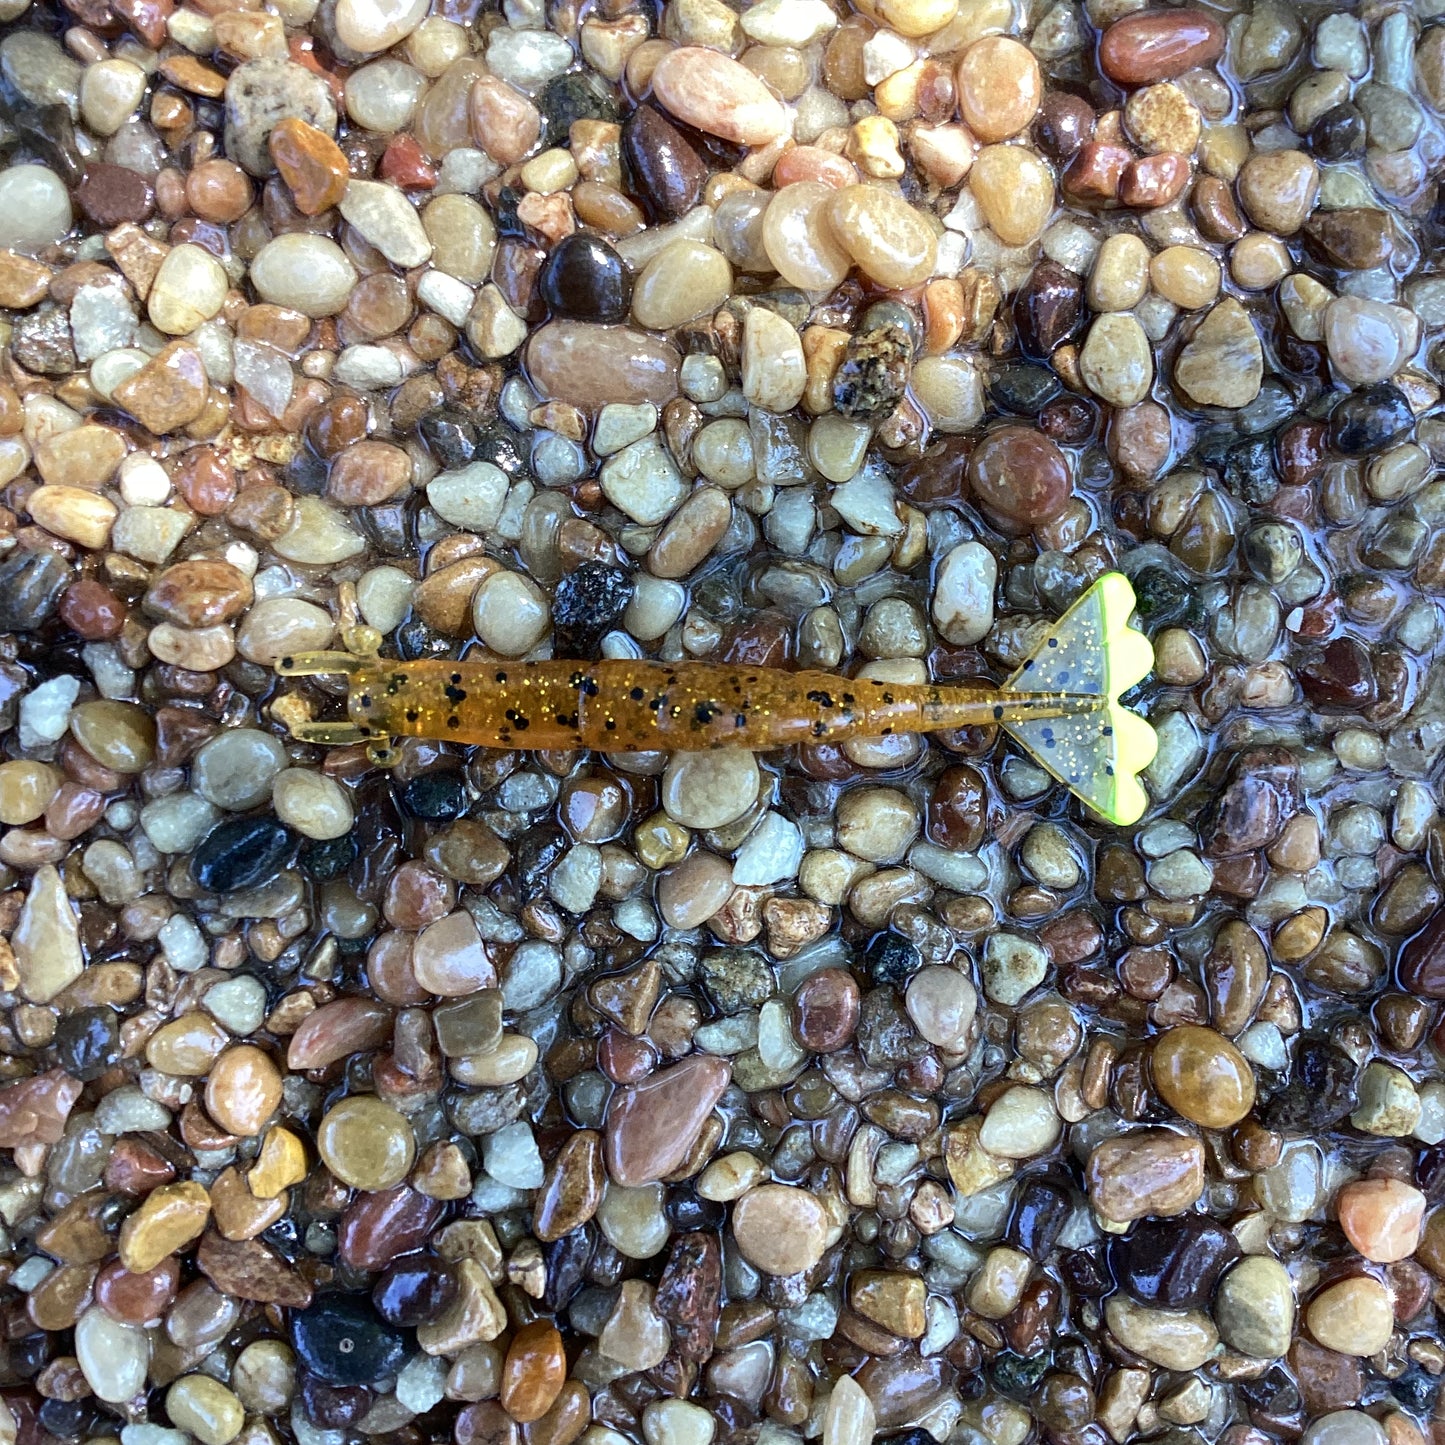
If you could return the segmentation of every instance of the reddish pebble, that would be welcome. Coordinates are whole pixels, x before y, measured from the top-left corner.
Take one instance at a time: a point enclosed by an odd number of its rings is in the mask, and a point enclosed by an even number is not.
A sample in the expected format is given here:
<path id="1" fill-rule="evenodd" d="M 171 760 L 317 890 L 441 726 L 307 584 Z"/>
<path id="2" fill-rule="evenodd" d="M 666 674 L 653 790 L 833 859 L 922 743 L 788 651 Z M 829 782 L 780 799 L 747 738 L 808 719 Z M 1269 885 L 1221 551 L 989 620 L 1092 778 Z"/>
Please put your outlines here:
<path id="1" fill-rule="evenodd" d="M 67 780 L 60 787 L 45 809 L 44 820 L 46 829 L 54 838 L 70 841 L 80 837 L 100 820 L 105 808 L 105 799 L 97 790 Z"/>
<path id="2" fill-rule="evenodd" d="M 422 1248 L 440 1218 L 443 1205 L 403 1183 L 388 1190 L 360 1194 L 343 1215 L 338 1232 L 339 1258 L 350 1268 L 371 1272 L 379 1271 L 397 1257 Z"/>
<path id="3" fill-rule="evenodd" d="M 442 919 L 452 910 L 456 894 L 454 882 L 423 863 L 410 861 L 401 865 L 388 881 L 383 901 L 383 911 L 388 921 L 396 928 L 415 930 Z"/>
<path id="4" fill-rule="evenodd" d="M 1189 161 L 1185 156 L 1171 151 L 1135 159 L 1124 170 L 1120 179 L 1119 199 L 1126 206 L 1151 209 L 1166 205 L 1178 198 L 1189 178 Z"/>
<path id="5" fill-rule="evenodd" d="M 80 577 L 67 588 L 59 603 L 59 613 L 65 624 L 86 641 L 99 641 L 115 637 L 123 629 L 126 613 L 125 606 L 108 588 L 92 577 Z"/>
<path id="6" fill-rule="evenodd" d="M 566 1380 L 566 1358 L 561 1335 L 550 1320 L 537 1320 L 524 1326 L 515 1333 L 505 1358 L 500 1388 L 500 1401 L 513 1420 L 523 1424 L 539 1419 L 551 1408 Z"/>
<path id="7" fill-rule="evenodd" d="M 0 1088 L 0 1148 L 13 1149 L 26 1144 L 57 1144 L 63 1134 L 65 1123 L 82 1090 L 81 1082 L 57 1068 Z"/>
<path id="8" fill-rule="evenodd" d="M 613 1083 L 621 1085 L 637 1083 L 657 1066 L 657 1053 L 645 1039 L 633 1037 L 615 1028 L 611 1028 L 603 1036 L 597 1045 L 597 1065 Z"/>
<path id="9" fill-rule="evenodd" d="M 214 447 L 204 446 L 185 451 L 172 479 L 177 490 L 192 509 L 203 516 L 218 516 L 224 512 L 236 495 L 236 480 L 234 470 Z"/>
<path id="10" fill-rule="evenodd" d="M 101 1270 L 94 1283 L 95 1301 L 111 1316 L 122 1323 L 140 1326 L 152 1324 L 160 1318 L 176 1295 L 180 1271 L 178 1258 L 170 1256 L 148 1271 L 136 1273 L 127 1270 L 115 1259 Z"/>
<path id="11" fill-rule="evenodd" d="M 83 179 L 75 192 L 75 200 L 84 214 L 97 225 L 108 229 L 127 222 L 134 223 L 148 219 L 154 208 L 154 193 L 148 181 L 138 172 L 123 166 L 97 162 L 89 166 Z"/>
<path id="12" fill-rule="evenodd" d="M 328 478 L 327 496 L 344 506 L 372 506 L 396 496 L 411 482 L 412 460 L 403 449 L 390 443 L 376 440 L 365 440 L 356 443 L 338 456 L 332 464 Z"/>
<path id="13" fill-rule="evenodd" d="M 1353 1247 L 1366 1258 L 1379 1263 L 1391 1263 L 1408 1258 L 1418 1246 L 1427 1197 L 1418 1189 L 1400 1180 L 1391 1178 L 1368 1178 L 1351 1182 L 1340 1189 L 1336 1203 L 1341 1228 Z"/>
<path id="14" fill-rule="evenodd" d="M 808 180 L 818 181 L 834 189 L 840 189 L 858 182 L 858 172 L 851 162 L 844 157 L 818 146 L 801 145 L 791 148 L 780 157 L 773 170 L 773 183 L 775 190 L 796 182 Z"/>
<path id="15" fill-rule="evenodd" d="M 860 1016 L 860 992 L 857 982 L 850 973 L 840 968 L 825 968 L 811 975 L 799 986 L 793 1001 L 794 1030 L 800 1043 L 814 1052 L 827 1053 L 843 1048 L 854 1036 Z"/>
<path id="16" fill-rule="evenodd" d="M 437 168 L 427 157 L 416 140 L 410 134 L 399 134 L 392 139 L 384 152 L 379 169 L 381 177 L 405 189 L 430 189 L 435 186 L 438 176 Z"/>
<path id="17" fill-rule="evenodd" d="M 1022 425 L 1008 425 L 992 430 L 972 452 L 966 473 L 976 501 L 1002 531 L 1018 534 L 1059 517 L 1071 497 L 1072 485 L 1068 462 L 1058 447 L 1038 430 Z"/>
<path id="18" fill-rule="evenodd" d="M 1189 7 L 1147 11 L 1125 16 L 1107 28 L 1099 45 L 1099 65 L 1107 76 L 1121 85 L 1139 86 L 1174 78 L 1194 68 L 1210 64 L 1222 55 L 1226 38 L 1222 27 L 1206 13 Z"/>
<path id="19" fill-rule="evenodd" d="M 1328 427 L 1323 421 L 1300 420 L 1291 423 L 1282 429 L 1276 438 L 1276 456 L 1282 479 L 1286 485 L 1299 486 L 1314 480 L 1323 464 L 1328 447 Z"/>
<path id="20" fill-rule="evenodd" d="M 120 18 L 125 21 L 150 50 L 159 50 L 167 35 L 166 22 L 175 9 L 174 0 L 114 0 L 111 7 Z"/>
<path id="21" fill-rule="evenodd" d="M 1080 148 L 1062 174 L 1060 183 L 1067 199 L 1082 206 L 1102 205 L 1117 199 L 1124 170 L 1134 159 L 1133 153 L 1125 147 L 1105 142 L 1090 141 Z"/>
<path id="22" fill-rule="evenodd" d="M 174 1179 L 176 1170 L 159 1153 L 134 1138 L 127 1137 L 120 1139 L 113 1145 L 106 1164 L 104 1182 L 106 1188 L 117 1193 L 139 1196 Z"/>
<path id="23" fill-rule="evenodd" d="M 185 178 L 185 198 L 195 215 L 206 221 L 219 224 L 228 224 L 237 220 L 250 209 L 253 198 L 252 183 L 244 171 L 232 161 L 218 158 L 205 161 L 195 167 Z"/>

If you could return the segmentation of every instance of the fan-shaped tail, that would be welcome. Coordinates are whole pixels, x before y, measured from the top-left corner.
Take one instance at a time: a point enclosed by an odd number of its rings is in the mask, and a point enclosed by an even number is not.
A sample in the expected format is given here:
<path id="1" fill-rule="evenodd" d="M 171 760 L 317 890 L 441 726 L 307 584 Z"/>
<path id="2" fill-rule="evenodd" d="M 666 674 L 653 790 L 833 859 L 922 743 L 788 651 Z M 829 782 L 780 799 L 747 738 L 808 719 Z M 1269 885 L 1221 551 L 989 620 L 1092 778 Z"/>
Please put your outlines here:
<path id="1" fill-rule="evenodd" d="M 1105 819 L 1122 826 L 1139 820 L 1149 802 L 1137 775 L 1152 761 L 1158 745 L 1155 731 L 1145 719 L 1118 703 L 1119 695 L 1143 680 L 1152 671 L 1153 649 L 1147 638 L 1129 624 L 1136 604 L 1132 585 L 1121 573 L 1104 574 L 1070 607 L 1024 664 L 1004 685 L 1003 695 L 1065 694 L 1075 698 L 1097 698 L 1097 704 L 1061 717 L 1032 717 L 1022 710 L 1001 724 L 1049 773 Z"/>

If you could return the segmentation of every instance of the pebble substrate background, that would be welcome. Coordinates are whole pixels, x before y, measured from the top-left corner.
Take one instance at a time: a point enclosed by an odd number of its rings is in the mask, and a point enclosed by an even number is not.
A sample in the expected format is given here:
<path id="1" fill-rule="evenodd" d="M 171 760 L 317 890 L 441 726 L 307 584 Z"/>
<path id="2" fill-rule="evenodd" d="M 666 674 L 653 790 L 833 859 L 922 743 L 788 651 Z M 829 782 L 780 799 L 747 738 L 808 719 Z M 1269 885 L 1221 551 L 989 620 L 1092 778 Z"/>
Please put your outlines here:
<path id="1" fill-rule="evenodd" d="M 1445 4 L 1139 6 L 1134 0 L 891 0 L 542 4 L 406 0 L 0 2 L 0 1148 L 0 1441 L 119 1440 L 122 1445 L 698 1445 L 919 1444 L 1426 1445 L 1443 1437 L 1445 834 L 1435 784 L 1445 743 L 1445 481 L 1440 369 Z M 1160 730 L 1151 815 L 1132 831 L 1101 827 L 992 733 L 878 739 L 772 755 L 532 756 L 409 742 L 395 771 L 291 741 L 271 663 L 367 624 L 393 656 L 687 656 L 914 680 L 1006 675 L 1044 624 L 1108 567 L 1133 577 L 1158 670 L 1137 701 Z M 334 681 L 309 680 L 301 702 L 335 710 Z"/>

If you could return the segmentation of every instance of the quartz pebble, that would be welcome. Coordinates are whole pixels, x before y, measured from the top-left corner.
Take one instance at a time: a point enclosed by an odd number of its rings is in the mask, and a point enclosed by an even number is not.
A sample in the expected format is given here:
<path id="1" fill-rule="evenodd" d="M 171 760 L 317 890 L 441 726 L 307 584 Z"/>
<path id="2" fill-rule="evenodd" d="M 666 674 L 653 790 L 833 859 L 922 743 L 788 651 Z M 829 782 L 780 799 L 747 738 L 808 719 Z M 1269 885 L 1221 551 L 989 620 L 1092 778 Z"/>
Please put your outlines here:
<path id="1" fill-rule="evenodd" d="M 734 1204 L 732 1212 L 733 1235 L 744 1258 L 762 1272 L 774 1275 L 792 1275 L 812 1267 L 821 1257 L 827 1242 L 827 1218 L 821 1205 L 814 1196 L 802 1190 L 781 1184 L 764 1184 L 748 1192 Z"/>

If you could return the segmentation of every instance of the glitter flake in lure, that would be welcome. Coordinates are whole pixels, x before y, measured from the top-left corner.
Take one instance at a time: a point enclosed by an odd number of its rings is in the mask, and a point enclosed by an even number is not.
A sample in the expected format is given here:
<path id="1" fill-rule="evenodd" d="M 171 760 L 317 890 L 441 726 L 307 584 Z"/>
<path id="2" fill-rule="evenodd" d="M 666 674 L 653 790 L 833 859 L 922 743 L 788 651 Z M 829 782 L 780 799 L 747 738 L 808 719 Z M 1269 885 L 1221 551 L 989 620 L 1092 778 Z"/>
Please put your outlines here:
<path id="1" fill-rule="evenodd" d="M 1150 674 L 1152 645 L 1129 623 L 1136 599 L 1127 578 L 1112 572 L 1100 578 L 1056 623 L 1023 666 L 1002 685 L 905 685 L 812 672 L 688 662 L 609 660 L 592 663 L 428 660 L 398 663 L 367 653 L 305 652 L 281 659 L 276 670 L 284 677 L 338 673 L 348 676 L 347 723 L 308 721 L 289 698 L 285 714 L 294 737 L 321 744 L 368 743 L 377 761 L 388 761 L 392 738 L 416 736 L 508 749 L 596 749 L 610 752 L 696 750 L 727 746 L 761 750 L 799 743 L 998 724 L 1052 775 L 1099 815 L 1121 826 L 1138 820 L 1148 803 L 1137 775 L 1153 759 L 1157 738 L 1148 722 L 1119 703 L 1119 696 Z"/>

